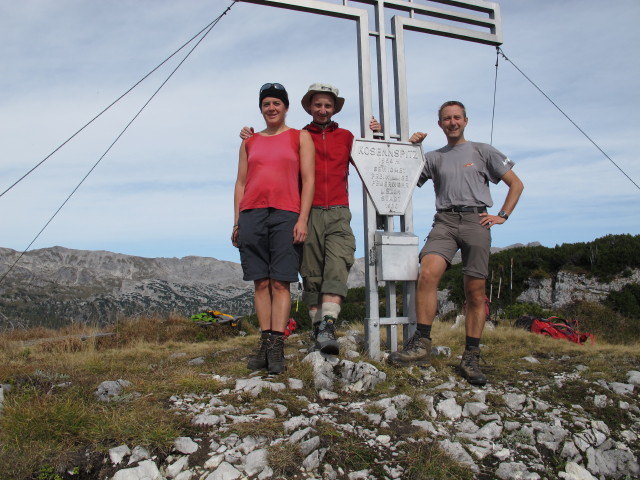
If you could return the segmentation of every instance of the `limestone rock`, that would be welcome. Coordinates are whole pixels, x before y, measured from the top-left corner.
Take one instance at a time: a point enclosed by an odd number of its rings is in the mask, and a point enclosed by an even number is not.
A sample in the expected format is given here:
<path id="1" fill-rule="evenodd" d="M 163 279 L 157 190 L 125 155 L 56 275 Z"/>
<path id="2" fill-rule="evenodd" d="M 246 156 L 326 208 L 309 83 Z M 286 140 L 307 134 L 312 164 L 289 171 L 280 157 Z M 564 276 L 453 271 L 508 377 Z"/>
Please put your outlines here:
<path id="1" fill-rule="evenodd" d="M 178 437 L 174 442 L 174 449 L 178 452 L 184 454 L 190 454 L 195 453 L 198 449 L 198 444 L 189 437 Z"/>
<path id="2" fill-rule="evenodd" d="M 156 464 L 151 460 L 144 460 L 135 467 L 123 469 L 116 472 L 112 479 L 113 480 L 161 480 L 162 477 Z"/>
<path id="3" fill-rule="evenodd" d="M 111 448 L 109 451 L 109 456 L 112 463 L 116 465 L 122 462 L 125 456 L 131 455 L 131 451 L 127 445 L 122 445 L 117 447 Z"/>
<path id="4" fill-rule="evenodd" d="M 124 388 L 132 386 L 131 382 L 126 380 L 120 379 L 115 381 L 105 381 L 100 384 L 97 389 L 95 393 L 99 401 L 108 402 L 118 400 Z"/>

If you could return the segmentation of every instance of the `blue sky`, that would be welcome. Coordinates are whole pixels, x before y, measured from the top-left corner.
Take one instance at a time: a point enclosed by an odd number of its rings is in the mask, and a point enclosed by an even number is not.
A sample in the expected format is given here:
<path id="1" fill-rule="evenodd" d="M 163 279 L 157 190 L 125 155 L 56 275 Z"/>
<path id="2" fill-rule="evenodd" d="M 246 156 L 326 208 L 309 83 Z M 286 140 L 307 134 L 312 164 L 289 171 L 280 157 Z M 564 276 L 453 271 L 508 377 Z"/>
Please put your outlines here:
<path id="1" fill-rule="evenodd" d="M 234 5 L 98 165 L 31 248 L 56 246 L 155 257 L 207 256 L 237 262 L 240 257 L 229 241 L 233 216 L 233 193 L 239 144 L 238 131 L 244 125 L 262 126 L 256 98 L 259 85 L 273 80 L 285 84 L 292 99 L 287 124 L 301 128 L 309 119 L 298 103 L 310 84 L 319 81 L 336 84 L 347 101 L 335 120 L 360 137 L 355 26 L 351 21 L 238 2 Z M 131 0 L 90 2 L 77 0 L 0 1 L 0 191 L 3 191 L 233 3 L 226 0 Z M 640 121 L 640 1 L 620 0 L 610 4 L 593 0 L 501 1 L 505 54 L 570 116 L 636 183 L 640 183 L 639 141 Z M 640 234 L 640 191 L 510 64 L 500 57 L 492 144 L 511 157 L 526 189 L 509 222 L 492 230 L 494 247 L 537 241 L 547 246 L 593 240 L 607 234 Z M 459 99 L 466 104 L 470 122 L 465 136 L 470 140 L 490 142 L 496 55 L 494 47 L 408 32 L 406 52 L 411 129 L 429 132 L 424 150 L 437 149 L 446 142 L 436 123 L 436 110 L 444 100 Z M 49 159 L 39 168 L 1 198 L 0 246 L 23 250 L 177 64 L 174 59 Z M 428 232 L 435 207 L 431 182 L 414 193 L 415 232 L 423 239 Z M 358 239 L 357 256 L 362 256 L 362 189 L 354 170 L 350 180 L 353 227 Z M 507 190 L 502 184 L 492 188 L 496 208 L 501 205 Z"/>

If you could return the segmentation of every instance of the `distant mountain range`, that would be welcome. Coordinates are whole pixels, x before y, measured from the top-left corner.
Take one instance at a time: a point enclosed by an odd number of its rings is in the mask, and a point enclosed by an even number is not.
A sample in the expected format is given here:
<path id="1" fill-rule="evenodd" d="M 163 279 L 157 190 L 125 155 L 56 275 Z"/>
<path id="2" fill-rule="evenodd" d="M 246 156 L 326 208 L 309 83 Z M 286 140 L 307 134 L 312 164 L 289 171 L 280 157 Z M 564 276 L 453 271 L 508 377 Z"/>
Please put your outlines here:
<path id="1" fill-rule="evenodd" d="M 103 251 L 73 250 L 57 246 L 27 252 L 0 284 L 0 329 L 39 326 L 57 327 L 77 322 L 100 325 L 112 323 L 117 317 L 178 314 L 188 316 L 210 308 L 237 315 L 244 315 L 253 312 L 253 283 L 242 281 L 242 270 L 239 264 L 213 258 L 190 256 L 182 258 L 146 258 Z M 0 248 L 0 275 L 7 271 L 20 256 L 20 252 L 6 248 Z M 349 287 L 364 285 L 364 264 L 361 258 L 352 270 L 349 280 Z"/>
<path id="2" fill-rule="evenodd" d="M 82 251 L 57 246 L 26 252 L 0 285 L 0 329 L 23 328 L 37 326 L 57 327 L 73 323 L 104 325 L 112 323 L 119 317 L 178 314 L 186 317 L 210 308 L 240 316 L 253 312 L 253 284 L 242 280 L 242 270 L 239 264 L 207 257 L 190 256 L 182 258 L 147 258 L 102 251 Z M 20 256 L 20 252 L 0 246 L 0 275 L 7 271 Z M 350 288 L 364 286 L 364 259 L 359 258 L 350 273 L 348 284 Z M 503 250 L 495 247 L 493 251 Z"/>
<path id="3" fill-rule="evenodd" d="M 27 252 L 0 285 L 0 325 L 24 327 L 40 325 L 54 327 L 77 322 L 101 325 L 112 323 L 118 316 L 153 315 L 175 313 L 188 316 L 206 309 L 216 309 L 236 314 L 243 314 L 252 311 L 251 284 L 243 281 L 240 265 L 232 262 L 193 256 L 181 258 L 146 258 L 101 251 L 86 251 L 53 247 Z M 0 248 L 0 267 L 5 273 L 21 254 L 11 249 Z"/>

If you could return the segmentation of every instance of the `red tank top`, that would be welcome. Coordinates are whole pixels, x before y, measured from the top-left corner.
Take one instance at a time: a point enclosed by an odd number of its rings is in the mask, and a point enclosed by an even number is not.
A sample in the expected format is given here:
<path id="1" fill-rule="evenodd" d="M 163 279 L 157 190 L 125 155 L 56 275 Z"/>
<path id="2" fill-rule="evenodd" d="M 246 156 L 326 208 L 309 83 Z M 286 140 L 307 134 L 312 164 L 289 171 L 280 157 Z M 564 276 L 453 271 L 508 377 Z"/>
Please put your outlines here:
<path id="1" fill-rule="evenodd" d="M 247 174 L 244 195 L 239 207 L 240 211 L 258 208 L 273 208 L 300 213 L 300 159 L 299 155 L 300 135 L 300 130 L 294 129 L 289 129 L 277 135 L 267 136 L 256 134 L 245 141 L 245 146 L 247 154 Z"/>

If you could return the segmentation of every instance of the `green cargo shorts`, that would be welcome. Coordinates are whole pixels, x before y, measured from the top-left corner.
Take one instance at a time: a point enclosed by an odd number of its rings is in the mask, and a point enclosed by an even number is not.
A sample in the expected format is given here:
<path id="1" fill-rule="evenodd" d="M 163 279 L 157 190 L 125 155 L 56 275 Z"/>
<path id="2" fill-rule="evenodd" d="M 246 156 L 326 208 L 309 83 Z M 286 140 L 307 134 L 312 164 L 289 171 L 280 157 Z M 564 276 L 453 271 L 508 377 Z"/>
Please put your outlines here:
<path id="1" fill-rule="evenodd" d="M 332 294 L 344 297 L 347 295 L 347 282 L 349 271 L 354 262 L 355 240 L 350 224 L 352 214 L 347 206 L 325 208 L 311 208 L 308 224 L 308 236 L 303 245 L 302 261 L 300 271 L 304 284 L 303 301 L 308 305 L 321 305 L 323 294 Z"/>

